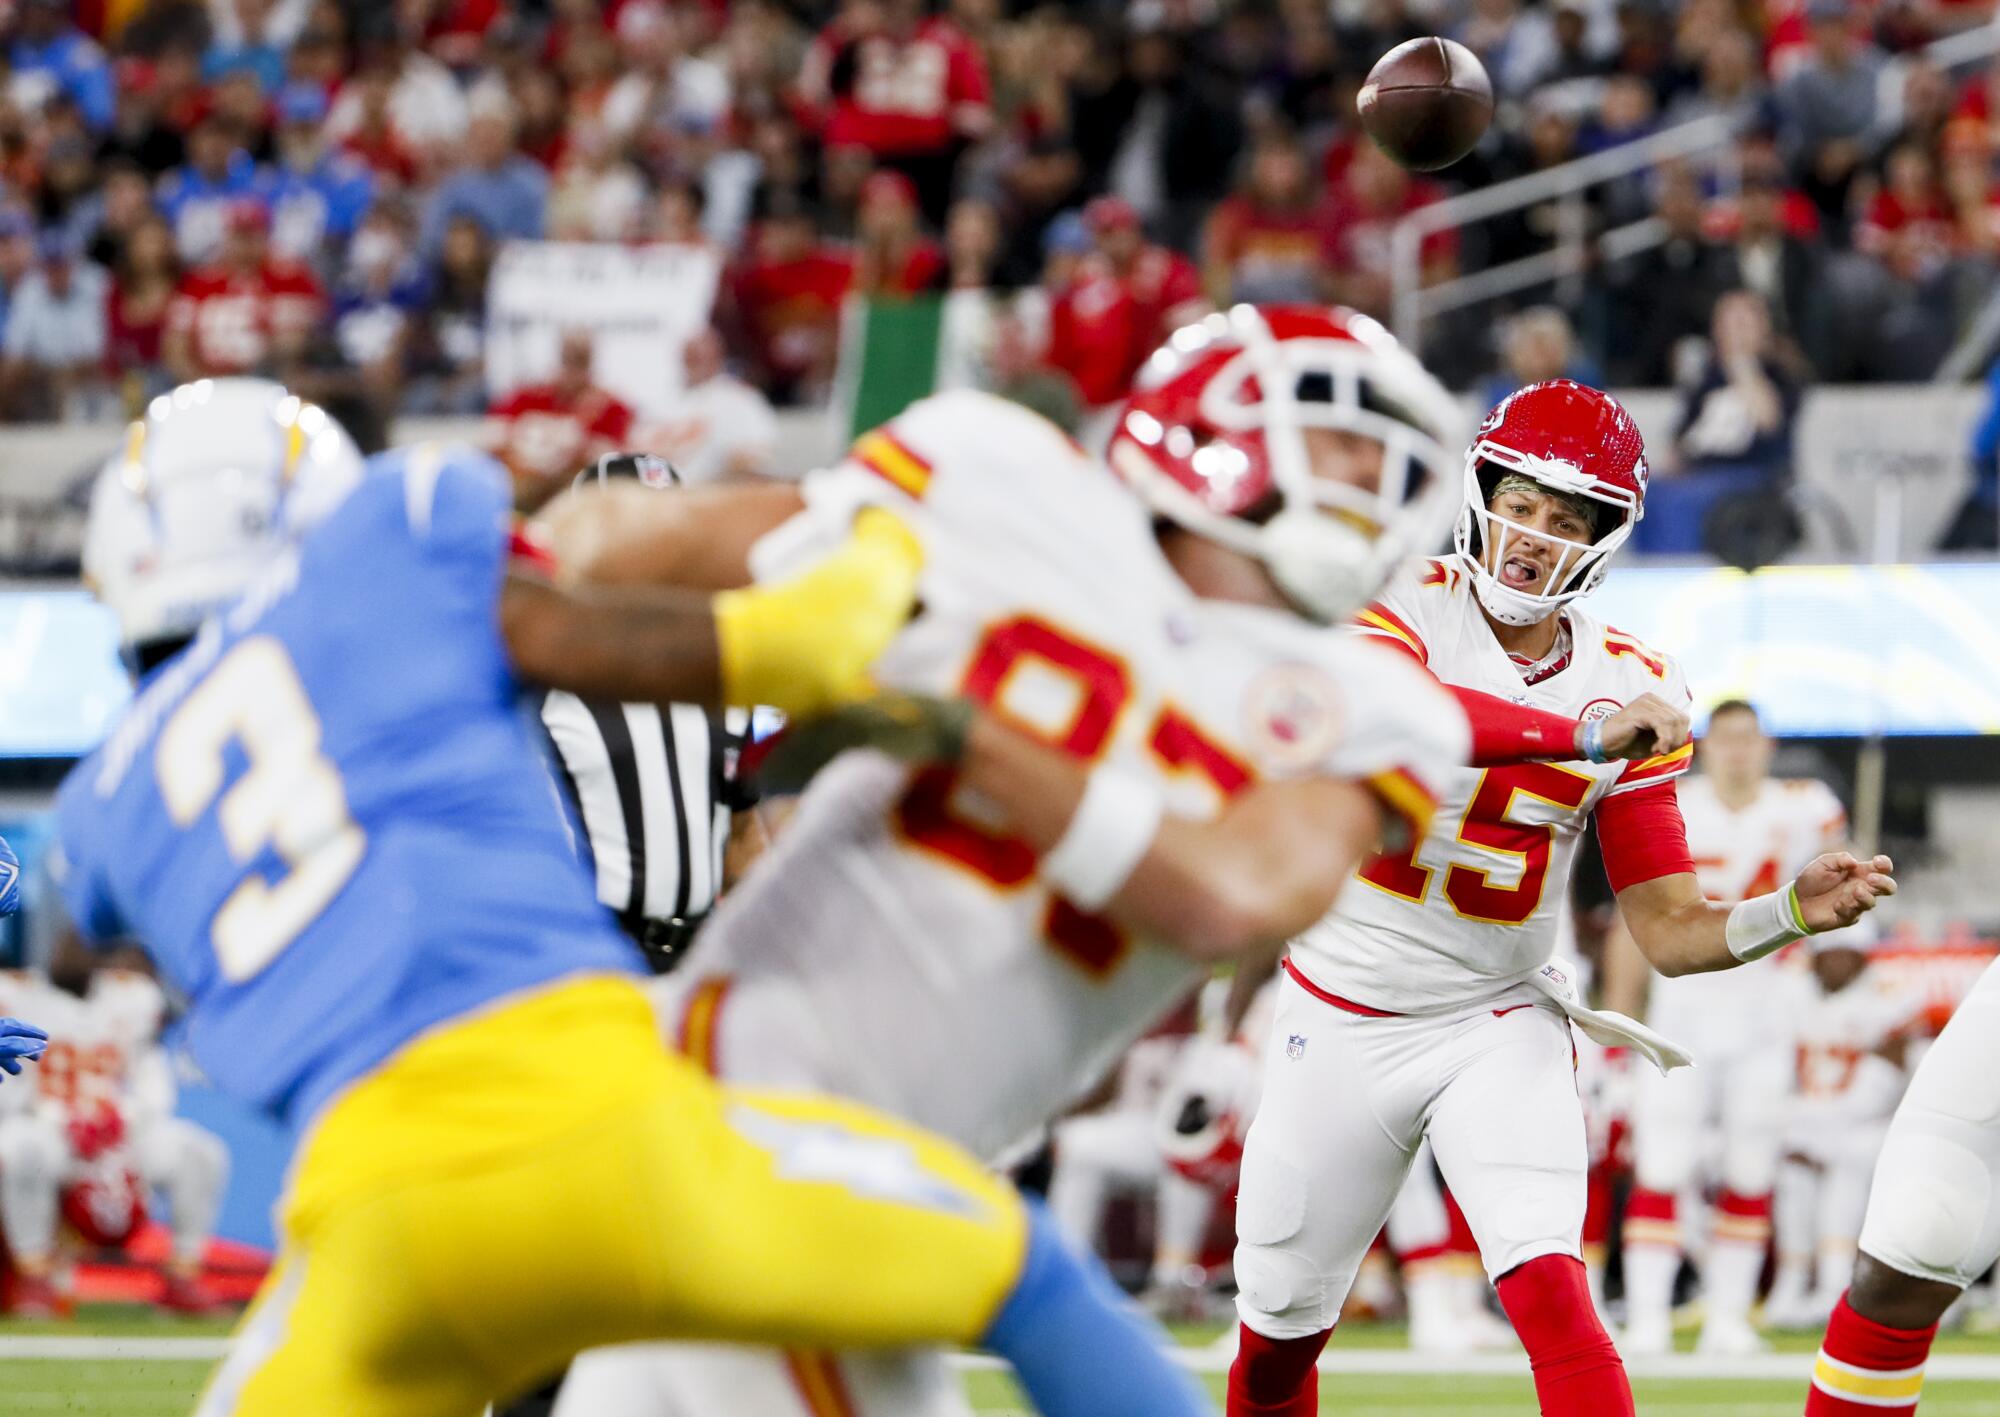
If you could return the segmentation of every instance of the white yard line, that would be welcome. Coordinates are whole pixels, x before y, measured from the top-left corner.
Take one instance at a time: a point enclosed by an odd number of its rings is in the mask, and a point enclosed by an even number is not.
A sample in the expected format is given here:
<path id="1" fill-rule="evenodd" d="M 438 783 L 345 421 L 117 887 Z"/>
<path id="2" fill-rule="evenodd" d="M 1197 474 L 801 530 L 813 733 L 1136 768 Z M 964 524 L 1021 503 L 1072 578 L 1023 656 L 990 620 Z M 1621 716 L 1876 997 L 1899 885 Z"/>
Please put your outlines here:
<path id="1" fill-rule="evenodd" d="M 0 1335 L 0 1361 L 43 1359 L 122 1361 L 214 1361 L 226 1351 L 228 1339 L 208 1336 L 124 1337 L 73 1335 Z M 1322 1372 L 1353 1375 L 1482 1376 L 1525 1374 L 1527 1362 L 1521 1354 L 1426 1355 L 1393 1349 L 1335 1349 L 1324 1356 L 1319 1365 Z M 1814 1356 L 1805 1352 L 1732 1359 L 1707 1358 L 1689 1354 L 1631 1361 L 1627 1365 L 1633 1376 L 1652 1379 L 1804 1380 L 1809 1374 Z M 1933 1380 L 2000 1381 L 2000 1354 L 1938 1354 L 1929 1361 L 1926 1375 Z M 1180 1360 L 1196 1373 L 1221 1373 L 1227 1370 L 1231 1355 L 1215 1347 L 1182 1349 Z M 1005 1365 L 987 1354 L 954 1355 L 953 1365 L 962 1370 L 993 1370 Z"/>

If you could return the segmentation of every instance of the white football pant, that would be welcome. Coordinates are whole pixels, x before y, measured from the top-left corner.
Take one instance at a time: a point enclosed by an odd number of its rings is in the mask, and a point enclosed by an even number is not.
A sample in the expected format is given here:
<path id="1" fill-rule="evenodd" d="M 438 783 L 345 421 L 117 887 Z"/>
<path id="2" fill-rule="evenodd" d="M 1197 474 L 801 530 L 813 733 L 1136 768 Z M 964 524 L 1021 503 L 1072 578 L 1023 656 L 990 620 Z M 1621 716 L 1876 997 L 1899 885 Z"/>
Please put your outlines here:
<path id="1" fill-rule="evenodd" d="M 221 1138 L 183 1117 L 159 1117 L 140 1125 L 122 1144 L 132 1168 L 148 1191 L 164 1193 L 176 1262 L 189 1265 L 197 1264 L 214 1230 L 229 1174 L 229 1154 Z M 46 1112 L 23 1112 L 0 1120 L 0 1228 L 12 1253 L 33 1265 L 46 1263 L 54 1248 L 62 1187 L 77 1178 L 83 1163 L 73 1154 L 65 1128 Z"/>
<path id="2" fill-rule="evenodd" d="M 1266 1065 L 1262 1106 L 1248 1136 L 1239 1198 L 1236 1267 L 1239 1315 L 1250 1329 L 1273 1339 L 1303 1337 L 1332 1327 L 1363 1257 L 1394 1205 L 1422 1142 L 1428 1135 L 1440 1170 L 1474 1233 L 1488 1276 L 1495 1278 L 1542 1254 L 1578 1255 L 1585 1200 L 1586 1148 L 1568 1021 L 1533 990 L 1512 991 L 1480 1005 L 1441 1015 L 1374 1018 L 1347 1012 L 1312 996 L 1287 974 L 1283 980 Z"/>
<path id="3" fill-rule="evenodd" d="M 1154 1283 L 1173 1282 L 1182 1268 L 1198 1263 L 1216 1193 L 1174 1170 L 1163 1158 L 1151 1112 L 1127 1109 L 1069 1117 L 1053 1126 L 1054 1161 L 1047 1201 L 1052 1216 L 1077 1249 L 1099 1254 L 1099 1232 L 1107 1204 L 1116 1195 L 1150 1190 L 1154 1194 L 1156 1240 L 1151 1276 Z"/>
<path id="4" fill-rule="evenodd" d="M 1892 1120 L 1873 1181 L 1860 1238 L 1860 1249 L 1894 1270 L 1965 1288 L 2000 1257 L 2000 964 L 1989 965 L 1917 1069 Z"/>

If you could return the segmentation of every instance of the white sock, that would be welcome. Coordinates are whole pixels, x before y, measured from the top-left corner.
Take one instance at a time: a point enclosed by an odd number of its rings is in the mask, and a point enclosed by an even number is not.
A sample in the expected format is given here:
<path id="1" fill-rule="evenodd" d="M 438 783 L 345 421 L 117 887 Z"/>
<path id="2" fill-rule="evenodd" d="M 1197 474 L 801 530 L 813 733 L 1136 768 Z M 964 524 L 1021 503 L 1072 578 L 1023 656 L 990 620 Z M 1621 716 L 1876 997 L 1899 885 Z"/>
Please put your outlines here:
<path id="1" fill-rule="evenodd" d="M 1674 1286 L 1681 1260 L 1679 1249 L 1664 1245 L 1641 1244 L 1627 1246 L 1624 1257 L 1624 1274 L 1628 1327 L 1670 1325 Z"/>

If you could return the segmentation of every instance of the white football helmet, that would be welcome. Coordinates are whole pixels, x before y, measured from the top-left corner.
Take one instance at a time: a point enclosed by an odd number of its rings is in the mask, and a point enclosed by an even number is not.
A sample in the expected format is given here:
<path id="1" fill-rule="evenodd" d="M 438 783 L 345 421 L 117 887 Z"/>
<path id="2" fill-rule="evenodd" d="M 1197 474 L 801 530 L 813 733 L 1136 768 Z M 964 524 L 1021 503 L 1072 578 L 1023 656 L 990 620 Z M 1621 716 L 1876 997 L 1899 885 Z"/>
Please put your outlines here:
<path id="1" fill-rule="evenodd" d="M 151 1045 L 159 1036 L 166 1015 L 166 997 L 160 984 L 150 975 L 138 970 L 107 966 L 93 971 L 87 987 L 86 1000 L 113 1038 L 128 1049 L 140 1050 Z"/>
<path id="2" fill-rule="evenodd" d="M 83 552 L 84 578 L 116 616 L 127 652 L 189 639 L 207 616 L 239 595 L 276 552 L 329 512 L 359 482 L 364 458 L 348 434 L 327 413 L 270 380 L 229 378 L 190 382 L 154 399 L 99 474 L 93 493 Z"/>

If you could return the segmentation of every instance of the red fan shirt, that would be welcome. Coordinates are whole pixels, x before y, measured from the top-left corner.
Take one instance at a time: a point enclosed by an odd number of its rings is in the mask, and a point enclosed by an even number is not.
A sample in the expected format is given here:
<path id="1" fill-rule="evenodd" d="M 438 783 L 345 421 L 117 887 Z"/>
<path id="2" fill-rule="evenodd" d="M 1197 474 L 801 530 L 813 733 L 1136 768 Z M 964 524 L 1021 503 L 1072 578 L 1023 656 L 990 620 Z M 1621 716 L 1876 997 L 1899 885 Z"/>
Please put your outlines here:
<path id="1" fill-rule="evenodd" d="M 184 277 L 167 313 L 167 332 L 187 338 L 194 363 L 207 376 L 246 372 L 266 359 L 276 338 L 303 334 L 325 314 L 326 298 L 322 288 L 306 266 L 269 259 L 257 271 L 248 273 L 221 266 L 200 267 Z"/>

